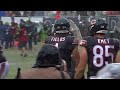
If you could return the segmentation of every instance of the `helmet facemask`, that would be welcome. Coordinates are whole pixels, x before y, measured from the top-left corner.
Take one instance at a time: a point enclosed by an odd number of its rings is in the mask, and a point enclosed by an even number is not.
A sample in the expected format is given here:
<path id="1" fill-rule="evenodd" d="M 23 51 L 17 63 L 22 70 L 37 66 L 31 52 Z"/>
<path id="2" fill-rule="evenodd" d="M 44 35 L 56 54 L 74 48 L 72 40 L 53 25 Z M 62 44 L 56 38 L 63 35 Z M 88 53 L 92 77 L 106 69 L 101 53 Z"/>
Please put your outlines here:
<path id="1" fill-rule="evenodd" d="M 56 21 L 54 26 L 55 30 L 55 33 L 69 33 L 70 28 L 70 24 L 67 19 L 60 19 Z"/>

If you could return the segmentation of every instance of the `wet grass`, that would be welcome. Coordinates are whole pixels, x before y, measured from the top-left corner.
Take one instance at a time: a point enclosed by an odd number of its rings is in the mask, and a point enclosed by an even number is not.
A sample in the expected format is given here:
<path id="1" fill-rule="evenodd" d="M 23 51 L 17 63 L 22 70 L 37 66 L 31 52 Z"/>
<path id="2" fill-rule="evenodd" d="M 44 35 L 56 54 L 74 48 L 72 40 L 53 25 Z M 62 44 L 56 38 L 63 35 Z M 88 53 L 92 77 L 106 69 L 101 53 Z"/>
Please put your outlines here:
<path id="1" fill-rule="evenodd" d="M 7 79 L 14 79 L 15 76 L 17 72 L 17 68 L 19 67 L 22 69 L 20 70 L 25 70 L 31 68 L 35 62 L 36 57 L 41 45 L 40 44 L 36 46 L 35 47 L 33 50 L 34 51 L 28 51 L 28 55 L 29 56 L 25 57 L 20 56 L 20 52 L 21 54 L 20 50 L 19 50 L 16 48 L 9 48 L 8 50 L 4 50 L 4 54 L 6 57 L 10 65 L 9 73 L 8 74 L 6 78 Z"/>

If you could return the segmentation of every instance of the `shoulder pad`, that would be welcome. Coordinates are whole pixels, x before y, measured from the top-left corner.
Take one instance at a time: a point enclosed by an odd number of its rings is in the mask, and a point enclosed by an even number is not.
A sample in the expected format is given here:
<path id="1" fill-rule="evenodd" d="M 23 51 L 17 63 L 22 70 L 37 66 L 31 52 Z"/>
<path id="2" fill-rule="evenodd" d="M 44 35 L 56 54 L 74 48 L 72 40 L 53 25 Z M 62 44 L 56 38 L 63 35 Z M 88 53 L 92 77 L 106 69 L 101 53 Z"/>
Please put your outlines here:
<path id="1" fill-rule="evenodd" d="M 120 40 L 116 38 L 115 40 L 118 42 L 120 42 Z"/>
<path id="2" fill-rule="evenodd" d="M 52 36 L 49 36 L 45 39 L 44 43 L 48 43 L 50 40 Z"/>
<path id="3" fill-rule="evenodd" d="M 72 44 L 78 44 L 79 42 L 77 38 L 74 38 Z"/>
<path id="4" fill-rule="evenodd" d="M 66 36 L 69 38 L 76 38 L 76 36 Z"/>
<path id="5" fill-rule="evenodd" d="M 115 40 L 114 41 L 119 43 L 120 41 L 119 39 L 115 38 L 109 38 L 111 39 Z"/>

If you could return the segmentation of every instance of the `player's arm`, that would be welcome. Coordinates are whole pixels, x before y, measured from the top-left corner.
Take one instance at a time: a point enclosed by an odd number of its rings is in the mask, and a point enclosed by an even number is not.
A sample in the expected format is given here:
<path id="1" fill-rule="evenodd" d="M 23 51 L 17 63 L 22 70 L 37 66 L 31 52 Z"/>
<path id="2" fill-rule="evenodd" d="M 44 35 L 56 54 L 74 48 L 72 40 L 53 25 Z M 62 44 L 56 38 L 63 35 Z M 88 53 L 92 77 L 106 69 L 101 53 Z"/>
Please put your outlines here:
<path id="1" fill-rule="evenodd" d="M 78 66 L 80 58 L 78 48 L 78 46 L 77 46 L 73 49 L 72 53 L 71 57 L 73 58 L 71 59 L 75 61 L 75 68 Z"/>
<path id="2" fill-rule="evenodd" d="M 50 44 L 51 40 L 51 38 L 54 36 L 49 36 L 45 38 L 44 43 L 45 44 Z"/>
<path id="3" fill-rule="evenodd" d="M 64 68 L 64 71 L 67 72 L 67 65 L 65 60 L 62 60 Z"/>
<path id="4" fill-rule="evenodd" d="M 80 46 L 86 46 L 87 41 L 82 39 L 82 40 L 80 40 L 80 43 L 79 43 L 79 40 L 77 38 L 74 38 L 73 43 L 72 43 L 74 47 L 73 51 L 72 51 L 72 59 L 75 60 L 75 63 L 77 67 L 79 63 L 79 60 L 80 60 L 80 56 L 79 56 L 79 48 L 80 48 Z M 78 45 L 78 43 L 80 44 Z M 80 45 L 80 46 L 79 45 Z"/>
<path id="5" fill-rule="evenodd" d="M 119 50 L 116 55 L 115 61 L 116 63 L 120 63 L 120 50 Z"/>
<path id="6" fill-rule="evenodd" d="M 80 61 L 77 68 L 76 69 L 75 75 L 75 79 L 81 79 L 84 74 L 84 72 L 86 68 L 88 58 L 87 51 L 85 47 L 80 47 Z"/>
<path id="7" fill-rule="evenodd" d="M 117 48 L 119 49 L 116 55 L 115 60 L 116 63 L 120 63 L 120 41 L 118 39 L 118 47 Z"/>
<path id="8" fill-rule="evenodd" d="M 75 36 L 72 43 L 73 48 L 72 46 L 72 50 L 71 57 L 73 61 L 74 59 L 75 64 L 75 68 L 77 66 L 79 62 L 79 58 L 78 45 L 78 40 Z"/>

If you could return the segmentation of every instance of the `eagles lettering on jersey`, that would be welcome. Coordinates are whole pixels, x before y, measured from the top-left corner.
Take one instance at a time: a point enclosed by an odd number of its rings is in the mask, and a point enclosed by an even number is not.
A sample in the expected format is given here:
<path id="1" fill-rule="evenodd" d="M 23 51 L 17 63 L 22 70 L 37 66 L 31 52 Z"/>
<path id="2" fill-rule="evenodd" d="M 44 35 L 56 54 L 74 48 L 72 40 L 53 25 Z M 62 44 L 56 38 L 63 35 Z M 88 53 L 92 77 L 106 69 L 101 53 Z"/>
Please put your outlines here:
<path id="1" fill-rule="evenodd" d="M 62 59 L 66 61 L 67 65 L 67 70 L 70 75 L 70 71 L 72 74 L 73 70 L 72 72 L 73 66 L 71 55 L 73 50 L 78 43 L 78 40 L 73 36 L 64 36 L 60 35 L 62 36 L 48 36 L 45 42 L 45 43 L 50 44 L 52 44 L 59 48 L 59 51 Z"/>
<path id="2" fill-rule="evenodd" d="M 61 36 L 48 36 L 45 41 L 45 43 L 50 44 L 52 44 L 59 48 L 59 49 L 62 59 L 67 60 L 71 59 L 71 54 L 73 49 L 75 48 L 76 44 L 78 44 L 78 40 L 73 36 L 69 36 L 65 37 Z"/>
<path id="3" fill-rule="evenodd" d="M 89 37 L 86 37 L 83 39 L 87 41 L 87 45 L 84 47 L 87 49 L 88 57 L 88 77 L 93 76 L 95 76 L 98 71 L 104 66 L 110 63 L 114 62 L 115 57 L 120 47 L 119 44 L 119 40 L 110 38 L 106 38 L 102 39 L 95 37 L 87 36 Z"/>
<path id="4" fill-rule="evenodd" d="M 64 42 L 65 41 L 65 37 L 53 37 L 52 36 L 51 41 L 56 42 Z"/>
<path id="5" fill-rule="evenodd" d="M 66 39 L 66 37 L 62 37 L 54 36 L 48 36 L 45 41 L 45 43 L 50 44 L 52 44 L 56 46 L 57 47 L 62 48 L 64 46 Z"/>
<path id="6" fill-rule="evenodd" d="M 45 43 L 49 44 L 53 44 L 54 45 L 59 44 L 59 49 L 61 47 L 65 47 L 65 46 L 69 47 L 70 46 L 74 48 L 74 45 L 78 44 L 78 42 L 77 38 L 76 38 L 73 36 L 69 36 L 65 37 L 61 36 L 48 36 L 45 41 Z M 72 49 L 72 48 L 71 47 L 71 49 Z"/>

